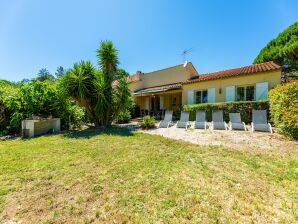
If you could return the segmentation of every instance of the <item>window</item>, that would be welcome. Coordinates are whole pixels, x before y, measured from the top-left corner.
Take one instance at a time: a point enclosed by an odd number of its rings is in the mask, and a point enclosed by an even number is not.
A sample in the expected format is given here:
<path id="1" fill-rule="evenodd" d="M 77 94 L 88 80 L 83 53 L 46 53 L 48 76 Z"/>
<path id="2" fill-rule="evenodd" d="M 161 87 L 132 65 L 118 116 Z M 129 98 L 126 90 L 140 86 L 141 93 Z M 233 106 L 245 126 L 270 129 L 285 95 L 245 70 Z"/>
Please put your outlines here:
<path id="1" fill-rule="evenodd" d="M 245 87 L 237 87 L 236 100 L 239 101 L 244 101 L 245 99 Z"/>
<path id="2" fill-rule="evenodd" d="M 195 103 L 198 104 L 203 103 L 207 103 L 207 90 L 204 90 L 200 91 L 196 91 L 195 96 Z"/>
<path id="3" fill-rule="evenodd" d="M 252 101 L 256 98 L 254 97 L 255 95 L 255 87 L 253 86 L 246 86 L 244 87 L 237 87 L 236 94 L 236 100 L 239 101 Z"/>
<path id="4" fill-rule="evenodd" d="M 247 101 L 251 101 L 255 100 L 255 96 L 254 98 L 255 94 L 255 90 L 254 86 L 247 86 L 246 89 L 246 99 Z"/>

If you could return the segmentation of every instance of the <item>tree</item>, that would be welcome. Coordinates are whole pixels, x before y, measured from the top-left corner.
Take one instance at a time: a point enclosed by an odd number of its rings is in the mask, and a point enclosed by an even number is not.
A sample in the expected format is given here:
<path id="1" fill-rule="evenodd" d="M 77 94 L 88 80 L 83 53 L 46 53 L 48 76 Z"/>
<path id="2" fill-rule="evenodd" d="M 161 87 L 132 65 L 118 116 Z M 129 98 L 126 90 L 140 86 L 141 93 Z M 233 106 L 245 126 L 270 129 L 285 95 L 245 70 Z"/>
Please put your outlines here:
<path id="1" fill-rule="evenodd" d="M 66 91 L 80 106 L 84 107 L 91 121 L 95 123 L 96 126 L 109 127 L 113 121 L 118 117 L 120 112 L 128 108 L 131 103 L 131 95 L 127 81 L 127 73 L 122 69 L 118 69 L 119 60 L 118 59 L 118 53 L 111 41 L 105 41 L 100 44 L 99 48 L 97 51 L 99 70 L 94 67 L 91 62 L 82 61 L 74 64 L 73 68 L 67 71 L 66 75 L 62 79 Z"/>
<path id="2" fill-rule="evenodd" d="M 57 79 L 63 76 L 64 74 L 65 76 L 65 71 L 63 67 L 61 66 L 59 66 L 56 71 L 55 74 L 55 75 Z"/>
<path id="3" fill-rule="evenodd" d="M 261 50 L 259 54 L 254 61 L 254 64 L 259 63 L 270 61 L 274 61 L 274 62 L 283 66 L 284 68 L 292 70 L 293 69 L 298 69 L 298 22 L 297 22 L 290 26 L 282 32 L 276 38 L 272 40 Z"/>
<path id="4" fill-rule="evenodd" d="M 43 69 L 40 69 L 37 75 L 37 77 L 38 75 L 37 80 L 42 81 L 48 80 L 51 81 L 55 81 L 55 77 L 52 75 L 50 73 L 46 68 L 41 68 Z"/>

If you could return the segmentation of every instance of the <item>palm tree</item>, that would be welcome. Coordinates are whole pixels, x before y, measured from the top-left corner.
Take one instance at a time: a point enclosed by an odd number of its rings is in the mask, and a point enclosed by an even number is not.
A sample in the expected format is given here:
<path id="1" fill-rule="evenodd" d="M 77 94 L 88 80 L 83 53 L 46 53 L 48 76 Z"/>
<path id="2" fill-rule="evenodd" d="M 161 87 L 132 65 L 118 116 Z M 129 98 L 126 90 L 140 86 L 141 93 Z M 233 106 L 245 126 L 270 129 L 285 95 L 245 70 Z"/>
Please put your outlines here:
<path id="1" fill-rule="evenodd" d="M 95 124 L 96 126 L 109 127 L 112 123 L 112 121 L 116 119 L 121 111 L 126 109 L 131 103 L 131 95 L 127 81 L 127 73 L 123 70 L 118 68 L 119 61 L 118 60 L 118 52 L 110 41 L 105 41 L 100 44 L 98 51 L 97 49 L 98 63 L 101 69 L 98 70 L 89 62 L 82 61 L 79 63 L 74 64 L 73 68 L 68 71 L 65 76 L 62 77 L 62 83 L 67 93 L 76 101 L 78 105 L 85 108 L 88 115 Z"/>
<path id="2" fill-rule="evenodd" d="M 112 122 L 113 117 L 112 116 L 112 103 L 111 105 L 113 94 L 113 90 L 112 85 L 115 80 L 117 72 L 117 67 L 119 63 L 117 52 L 117 51 L 114 47 L 111 41 L 103 41 L 105 42 L 101 42 L 100 48 L 97 50 L 98 62 L 103 74 L 103 80 L 102 78 L 104 85 L 103 90 L 103 94 L 105 97 L 105 101 L 104 105 L 103 105 L 106 110 L 104 121 L 105 121 L 103 125 L 106 126 L 110 126 Z"/>

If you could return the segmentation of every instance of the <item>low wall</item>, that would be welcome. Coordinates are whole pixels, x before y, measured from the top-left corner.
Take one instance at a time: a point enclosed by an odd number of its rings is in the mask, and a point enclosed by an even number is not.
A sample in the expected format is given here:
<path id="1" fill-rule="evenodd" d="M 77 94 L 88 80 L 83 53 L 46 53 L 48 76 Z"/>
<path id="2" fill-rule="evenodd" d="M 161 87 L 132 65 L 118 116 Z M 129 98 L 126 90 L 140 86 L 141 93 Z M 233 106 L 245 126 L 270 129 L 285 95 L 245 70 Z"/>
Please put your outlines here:
<path id="1" fill-rule="evenodd" d="M 33 137 L 49 133 L 59 132 L 61 129 L 61 122 L 60 118 L 52 118 L 54 119 L 35 120 L 23 120 L 22 123 L 22 131 L 23 137 Z"/>

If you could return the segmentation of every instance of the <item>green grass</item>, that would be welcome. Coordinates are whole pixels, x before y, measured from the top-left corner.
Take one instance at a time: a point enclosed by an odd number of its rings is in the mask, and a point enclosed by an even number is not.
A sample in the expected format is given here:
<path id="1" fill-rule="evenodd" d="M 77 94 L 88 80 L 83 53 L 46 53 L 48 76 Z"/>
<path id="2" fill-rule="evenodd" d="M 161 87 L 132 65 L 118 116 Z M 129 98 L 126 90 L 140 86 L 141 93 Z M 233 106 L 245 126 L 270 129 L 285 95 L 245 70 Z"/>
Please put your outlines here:
<path id="1" fill-rule="evenodd" d="M 14 220 L 26 223 L 114 223 L 259 223 L 291 223 L 298 222 L 298 154 L 274 154 L 241 152 L 221 147 L 198 146 L 161 137 L 133 132 L 123 129 L 113 129 L 108 131 L 94 130 L 47 136 L 26 140 L 0 142 L 0 221 Z"/>

